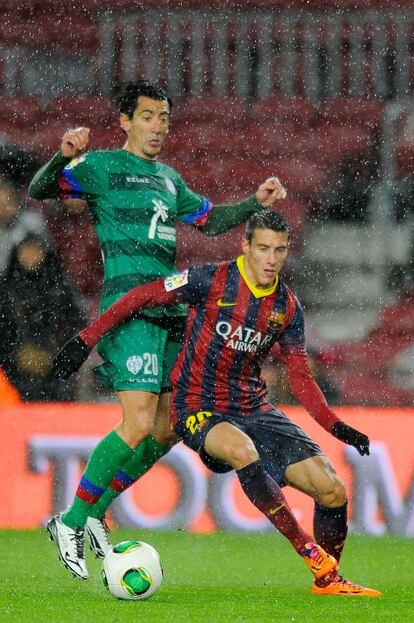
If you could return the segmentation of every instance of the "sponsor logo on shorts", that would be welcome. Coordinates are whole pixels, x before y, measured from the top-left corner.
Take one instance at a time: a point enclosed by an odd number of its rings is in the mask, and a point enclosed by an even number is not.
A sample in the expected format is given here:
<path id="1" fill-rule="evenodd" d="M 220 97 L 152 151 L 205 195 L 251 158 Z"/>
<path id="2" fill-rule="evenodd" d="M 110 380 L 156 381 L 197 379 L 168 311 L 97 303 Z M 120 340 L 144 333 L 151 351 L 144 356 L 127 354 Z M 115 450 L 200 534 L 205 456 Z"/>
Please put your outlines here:
<path id="1" fill-rule="evenodd" d="M 200 422 L 199 422 L 198 426 L 198 430 L 200 431 L 207 425 L 208 421 L 206 418 L 205 420 L 204 420 Z"/>
<path id="2" fill-rule="evenodd" d="M 181 273 L 176 274 L 168 276 L 164 281 L 164 287 L 167 292 L 174 290 L 183 286 L 188 283 L 188 270 L 186 270 Z"/>
<path id="3" fill-rule="evenodd" d="M 141 356 L 137 355 L 133 355 L 127 359 L 126 364 L 128 371 L 135 375 L 139 373 L 143 366 L 143 360 Z"/>
<path id="4" fill-rule="evenodd" d="M 206 419 L 214 415 L 209 411 L 199 411 L 198 413 L 190 415 L 186 418 L 185 424 L 186 428 L 190 431 L 191 435 L 201 431 L 203 427 L 207 424 L 208 420 Z"/>

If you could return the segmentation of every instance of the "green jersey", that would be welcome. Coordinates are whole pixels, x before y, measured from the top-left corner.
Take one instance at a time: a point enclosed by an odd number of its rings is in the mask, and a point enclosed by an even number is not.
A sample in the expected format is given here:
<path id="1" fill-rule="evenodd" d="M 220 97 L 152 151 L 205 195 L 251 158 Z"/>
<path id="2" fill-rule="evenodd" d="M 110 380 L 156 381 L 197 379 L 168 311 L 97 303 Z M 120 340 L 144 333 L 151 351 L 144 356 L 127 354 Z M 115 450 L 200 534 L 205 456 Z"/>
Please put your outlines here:
<path id="1" fill-rule="evenodd" d="M 208 200 L 191 191 L 177 172 L 163 163 L 142 159 L 125 150 L 120 150 L 92 152 L 71 160 L 64 168 L 58 182 L 60 198 L 80 198 L 87 201 L 102 250 L 104 265 L 104 280 L 102 292 L 102 307 L 106 308 L 126 292 L 137 285 L 170 275 L 175 269 L 176 239 L 176 224 L 178 220 L 201 226 L 205 221 L 212 206 Z M 180 309 L 172 307 L 145 312 L 147 315 L 178 314 Z"/>
<path id="2" fill-rule="evenodd" d="M 177 172 L 167 165 L 160 162 L 143 159 L 123 149 L 91 152 L 70 160 L 58 154 L 36 174 L 29 188 L 30 196 L 40 199 L 54 196 L 62 199 L 79 198 L 87 201 L 102 250 L 104 266 L 104 280 L 102 294 L 101 310 L 105 309 L 129 290 L 137 285 L 170 275 L 175 269 L 176 237 L 176 222 L 180 221 L 193 225 L 208 235 L 215 235 L 241 223 L 261 208 L 254 196 L 238 204 L 212 207 L 211 202 L 190 190 Z M 185 308 L 181 306 L 145 310 L 147 316 L 174 315 L 185 315 Z"/>

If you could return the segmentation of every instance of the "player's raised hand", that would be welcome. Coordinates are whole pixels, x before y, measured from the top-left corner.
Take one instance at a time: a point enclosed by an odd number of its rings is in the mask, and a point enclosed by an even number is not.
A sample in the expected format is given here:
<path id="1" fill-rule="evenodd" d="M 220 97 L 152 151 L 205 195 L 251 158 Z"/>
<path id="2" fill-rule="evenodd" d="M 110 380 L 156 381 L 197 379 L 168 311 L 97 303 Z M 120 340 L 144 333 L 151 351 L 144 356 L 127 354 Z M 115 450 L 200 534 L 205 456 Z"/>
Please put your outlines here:
<path id="1" fill-rule="evenodd" d="M 51 371 L 52 376 L 59 379 L 66 380 L 81 367 L 82 363 L 88 358 L 91 350 L 82 340 L 78 334 L 67 342 L 53 359 Z"/>
<path id="2" fill-rule="evenodd" d="M 286 190 L 283 185 L 277 177 L 270 177 L 263 183 L 259 186 L 256 195 L 257 201 L 265 208 L 269 208 L 273 206 L 276 202 L 286 197 Z"/>
<path id="3" fill-rule="evenodd" d="M 73 158 L 86 149 L 89 141 L 90 129 L 86 127 L 81 127 L 74 129 L 70 130 L 65 133 L 62 139 L 61 148 L 61 152 L 63 156 Z"/>
<path id="4" fill-rule="evenodd" d="M 343 422 L 336 422 L 332 428 L 332 434 L 338 439 L 349 445 L 354 446 L 360 455 L 369 455 L 370 453 L 369 447 L 370 443 L 369 438 L 364 434 L 349 426 Z"/>

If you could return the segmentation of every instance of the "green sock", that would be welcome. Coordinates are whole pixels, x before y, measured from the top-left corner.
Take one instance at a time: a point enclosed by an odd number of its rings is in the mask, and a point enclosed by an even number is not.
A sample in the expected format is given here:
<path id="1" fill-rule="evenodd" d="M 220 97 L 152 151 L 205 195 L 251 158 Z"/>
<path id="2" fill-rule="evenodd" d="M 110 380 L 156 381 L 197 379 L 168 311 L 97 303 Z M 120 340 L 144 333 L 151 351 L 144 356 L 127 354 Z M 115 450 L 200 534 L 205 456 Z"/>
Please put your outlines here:
<path id="1" fill-rule="evenodd" d="M 62 514 L 62 519 L 65 524 L 74 529 L 78 527 L 83 529 L 92 508 L 103 494 L 117 472 L 134 454 L 134 450 L 127 445 L 114 430 L 102 439 L 93 451 L 90 457 L 81 479 L 73 502 L 69 509 Z"/>
<path id="2" fill-rule="evenodd" d="M 168 452 L 169 448 L 160 444 L 150 435 L 144 439 L 141 443 L 135 450 L 133 455 L 122 467 L 117 473 L 110 484 L 90 511 L 90 516 L 98 518 L 104 517 L 106 511 L 110 505 L 124 490 L 128 488 L 150 469 L 156 461 Z"/>

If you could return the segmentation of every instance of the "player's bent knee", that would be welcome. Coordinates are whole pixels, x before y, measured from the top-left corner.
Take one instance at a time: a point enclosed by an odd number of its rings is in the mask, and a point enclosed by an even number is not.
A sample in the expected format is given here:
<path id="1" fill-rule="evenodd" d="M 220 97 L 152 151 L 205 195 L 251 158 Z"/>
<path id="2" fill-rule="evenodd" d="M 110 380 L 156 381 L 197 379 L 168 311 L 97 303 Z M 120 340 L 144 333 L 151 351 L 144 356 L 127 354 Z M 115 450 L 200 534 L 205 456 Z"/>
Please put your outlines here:
<path id="1" fill-rule="evenodd" d="M 253 442 L 251 440 L 241 444 L 235 444 L 230 446 L 227 451 L 229 458 L 228 462 L 236 469 L 240 469 L 256 461 L 260 458 L 258 453 L 255 447 Z"/>
<path id="2" fill-rule="evenodd" d="M 153 422 L 147 418 L 143 420 L 139 420 L 135 422 L 124 423 L 126 428 L 128 430 L 133 434 L 136 434 L 141 437 L 144 437 L 152 433 L 153 429 Z"/>
<path id="3" fill-rule="evenodd" d="M 126 443 L 134 448 L 146 437 L 153 432 L 153 418 L 149 417 L 140 417 L 137 416 L 133 417 L 125 417 L 121 423 L 117 428 L 117 432 Z"/>
<path id="4" fill-rule="evenodd" d="M 233 467 L 233 469 L 240 469 L 259 459 L 258 453 L 252 440 L 244 433 L 228 422 L 222 422 L 213 426 L 207 433 L 204 444 L 204 449 L 207 454 L 216 459 Z"/>
<path id="5" fill-rule="evenodd" d="M 328 508 L 331 508 L 343 506 L 346 502 L 347 499 L 345 486 L 343 482 L 339 479 L 335 478 L 329 487 L 319 492 L 319 503 Z"/>

